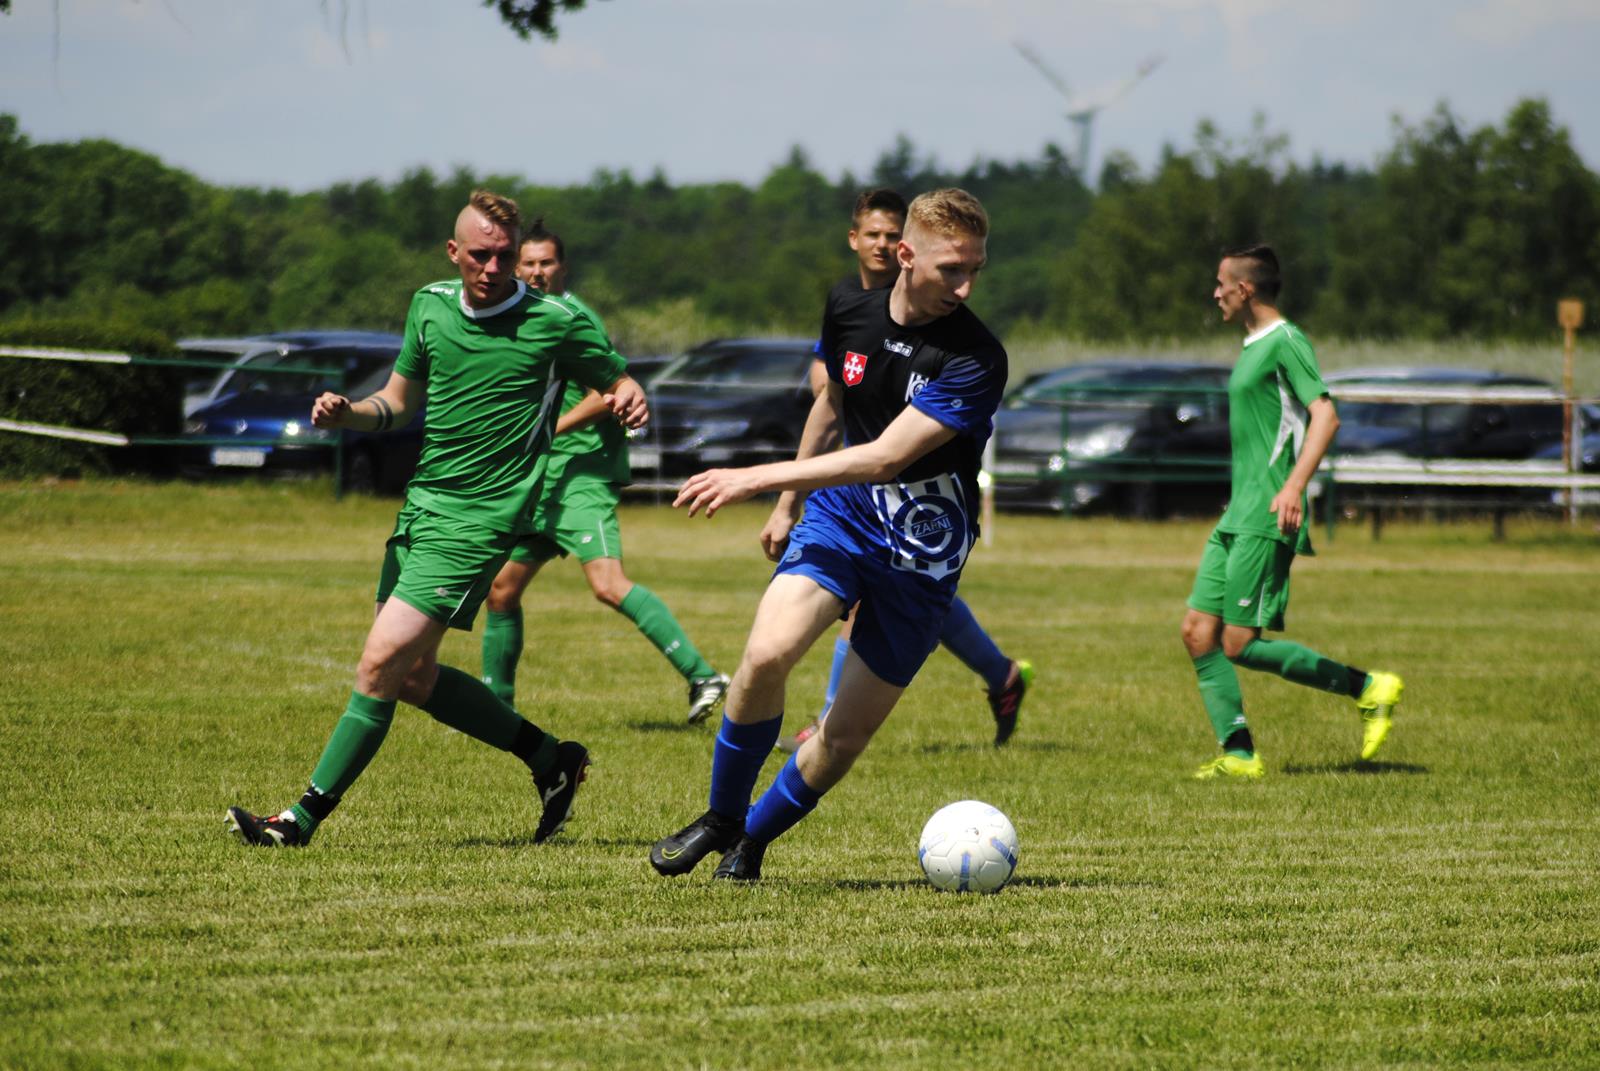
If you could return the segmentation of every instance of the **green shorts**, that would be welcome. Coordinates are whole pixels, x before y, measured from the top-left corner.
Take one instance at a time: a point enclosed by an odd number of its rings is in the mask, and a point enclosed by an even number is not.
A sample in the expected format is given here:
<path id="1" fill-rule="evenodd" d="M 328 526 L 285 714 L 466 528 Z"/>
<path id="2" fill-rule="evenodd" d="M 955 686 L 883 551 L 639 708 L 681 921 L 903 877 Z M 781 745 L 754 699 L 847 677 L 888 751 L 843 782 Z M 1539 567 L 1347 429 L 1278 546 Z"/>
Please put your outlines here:
<path id="1" fill-rule="evenodd" d="M 394 531 L 390 536 L 376 594 L 379 604 L 393 597 L 449 627 L 470 630 L 478 610 L 512 546 L 514 535 L 434 514 L 407 502 L 398 514 Z"/>
<path id="2" fill-rule="evenodd" d="M 543 563 L 558 555 L 574 554 L 584 564 L 599 558 L 622 558 L 620 530 L 616 514 L 619 497 L 616 486 L 608 481 L 579 477 L 555 485 L 539 498 L 533 513 L 531 531 L 520 537 L 511 553 L 511 560 L 526 563 Z"/>
<path id="3" fill-rule="evenodd" d="M 1228 625 L 1282 631 L 1288 604 L 1290 570 L 1295 554 L 1292 544 L 1264 537 L 1213 531 L 1204 548 L 1188 604 L 1192 609 L 1219 617 Z"/>

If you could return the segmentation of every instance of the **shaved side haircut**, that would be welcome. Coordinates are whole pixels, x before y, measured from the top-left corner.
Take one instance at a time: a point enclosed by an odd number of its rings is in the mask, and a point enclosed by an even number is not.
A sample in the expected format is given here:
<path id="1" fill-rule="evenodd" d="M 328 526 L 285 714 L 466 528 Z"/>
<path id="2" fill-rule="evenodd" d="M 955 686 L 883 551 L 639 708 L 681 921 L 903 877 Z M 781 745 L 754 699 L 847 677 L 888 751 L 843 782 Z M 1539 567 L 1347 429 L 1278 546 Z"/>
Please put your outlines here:
<path id="1" fill-rule="evenodd" d="M 1270 245 L 1259 243 L 1224 251 L 1223 258 L 1236 262 L 1238 277 L 1243 281 L 1249 282 L 1256 293 L 1269 305 L 1275 302 L 1282 289 L 1282 275 L 1279 259 Z"/>
<path id="2" fill-rule="evenodd" d="M 520 234 L 521 228 L 519 205 L 512 199 L 489 190 L 480 188 L 472 192 L 469 198 L 468 206 L 489 221 L 514 235 Z"/>

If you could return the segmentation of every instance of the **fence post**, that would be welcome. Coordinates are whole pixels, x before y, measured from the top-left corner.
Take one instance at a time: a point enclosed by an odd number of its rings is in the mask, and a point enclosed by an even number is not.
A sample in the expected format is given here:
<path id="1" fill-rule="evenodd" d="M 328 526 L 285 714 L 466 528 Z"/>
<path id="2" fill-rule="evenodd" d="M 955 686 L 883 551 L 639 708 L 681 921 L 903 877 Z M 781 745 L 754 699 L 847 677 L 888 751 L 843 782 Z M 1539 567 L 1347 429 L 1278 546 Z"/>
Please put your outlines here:
<path id="1" fill-rule="evenodd" d="M 1580 470 L 1578 458 L 1581 449 L 1581 439 L 1574 435 L 1574 360 L 1576 331 L 1583 324 L 1584 304 L 1577 299 L 1563 299 L 1558 302 L 1558 321 L 1564 332 L 1564 353 L 1562 386 L 1563 398 L 1563 445 L 1562 456 L 1566 471 L 1570 475 Z M 1570 485 L 1564 493 L 1569 524 L 1575 525 L 1577 520 L 1576 492 Z"/>

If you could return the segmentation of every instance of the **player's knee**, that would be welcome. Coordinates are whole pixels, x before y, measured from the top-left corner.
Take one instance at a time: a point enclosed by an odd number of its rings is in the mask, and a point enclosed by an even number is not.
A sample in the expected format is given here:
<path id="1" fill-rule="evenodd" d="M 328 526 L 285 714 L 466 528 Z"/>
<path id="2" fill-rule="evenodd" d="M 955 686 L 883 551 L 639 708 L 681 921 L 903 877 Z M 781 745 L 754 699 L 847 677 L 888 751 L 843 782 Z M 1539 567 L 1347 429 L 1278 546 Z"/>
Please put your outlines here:
<path id="1" fill-rule="evenodd" d="M 485 602 L 486 607 L 490 612 L 501 613 L 507 613 L 512 612 L 519 608 L 521 592 L 518 586 L 508 583 L 503 583 L 497 579 L 491 587 Z"/>
<path id="2" fill-rule="evenodd" d="M 627 593 L 633 587 L 631 582 L 621 585 L 605 582 L 601 582 L 591 585 L 591 592 L 597 601 L 614 610 L 619 609 Z"/>
<path id="3" fill-rule="evenodd" d="M 1215 648 L 1217 641 L 1214 631 L 1203 618 L 1198 620 L 1192 614 L 1185 617 L 1182 623 L 1180 633 L 1182 642 L 1192 657 L 1197 656 Z"/>
<path id="4" fill-rule="evenodd" d="M 759 640 L 754 637 L 747 643 L 740 672 L 750 681 L 765 684 L 785 679 L 794 661 L 796 656 L 782 644 Z"/>
<path id="5" fill-rule="evenodd" d="M 1245 649 L 1255 637 L 1247 633 L 1241 636 L 1230 633 L 1225 633 L 1222 640 L 1222 647 L 1224 654 L 1230 661 L 1238 662 Z"/>

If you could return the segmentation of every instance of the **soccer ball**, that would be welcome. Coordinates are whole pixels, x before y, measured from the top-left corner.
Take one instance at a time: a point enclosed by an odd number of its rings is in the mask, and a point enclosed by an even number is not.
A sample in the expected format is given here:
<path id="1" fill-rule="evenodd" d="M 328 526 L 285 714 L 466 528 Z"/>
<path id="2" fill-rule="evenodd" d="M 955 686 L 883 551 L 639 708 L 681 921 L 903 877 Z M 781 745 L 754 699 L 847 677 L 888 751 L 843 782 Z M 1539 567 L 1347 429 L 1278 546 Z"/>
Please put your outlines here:
<path id="1" fill-rule="evenodd" d="M 932 815 L 921 832 L 918 855 L 928 881 L 943 891 L 996 893 L 1007 884 L 1014 874 L 1018 857 L 1018 839 L 1012 823 L 999 809 L 980 801 L 966 800 L 945 806 Z"/>

